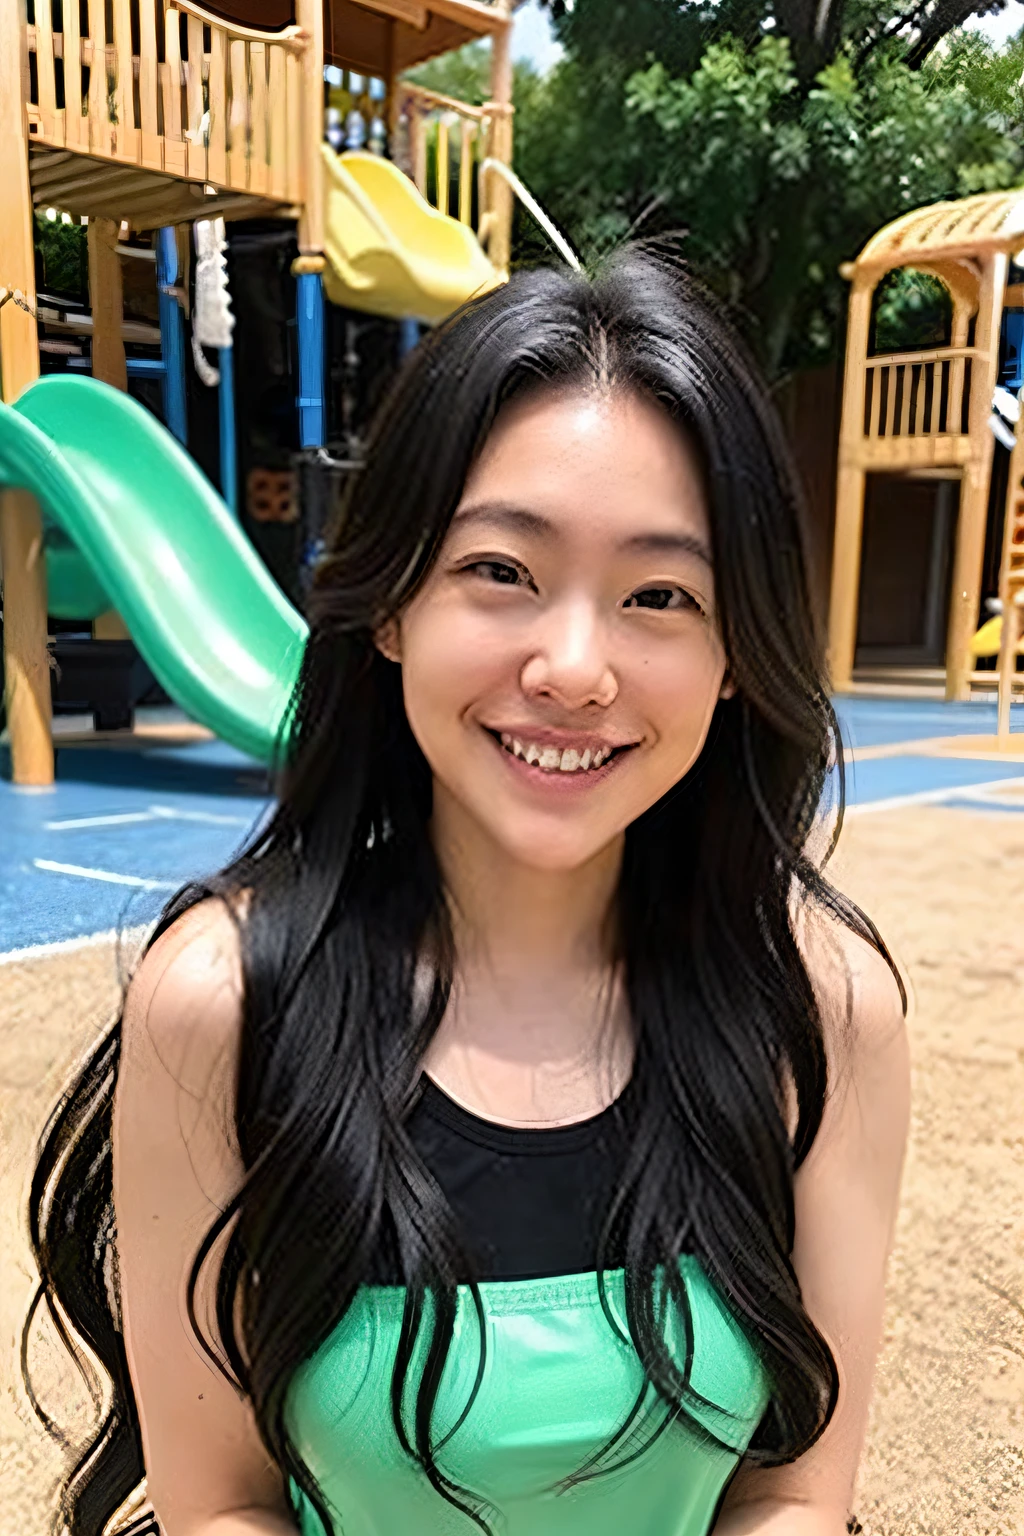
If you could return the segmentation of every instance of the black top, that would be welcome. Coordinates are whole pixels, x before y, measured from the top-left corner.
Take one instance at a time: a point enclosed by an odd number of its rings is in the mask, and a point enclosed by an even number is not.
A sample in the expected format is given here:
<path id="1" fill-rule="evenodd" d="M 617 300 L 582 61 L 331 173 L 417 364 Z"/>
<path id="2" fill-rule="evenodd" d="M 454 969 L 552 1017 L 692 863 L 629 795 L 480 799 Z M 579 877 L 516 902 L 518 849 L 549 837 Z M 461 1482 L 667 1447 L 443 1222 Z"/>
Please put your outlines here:
<path id="1" fill-rule="evenodd" d="M 508 1127 L 483 1119 L 459 1105 L 424 1074 L 421 1093 L 406 1124 L 413 1144 L 450 1204 L 478 1280 L 513 1280 L 590 1272 L 597 1267 L 599 1237 L 626 1158 L 632 1094 L 630 1084 L 608 1108 L 586 1120 L 559 1127 L 531 1129 Z M 393 1264 L 385 1261 L 377 1279 L 384 1283 L 399 1283 Z M 606 1255 L 606 1267 L 618 1267 L 615 1252 Z"/>

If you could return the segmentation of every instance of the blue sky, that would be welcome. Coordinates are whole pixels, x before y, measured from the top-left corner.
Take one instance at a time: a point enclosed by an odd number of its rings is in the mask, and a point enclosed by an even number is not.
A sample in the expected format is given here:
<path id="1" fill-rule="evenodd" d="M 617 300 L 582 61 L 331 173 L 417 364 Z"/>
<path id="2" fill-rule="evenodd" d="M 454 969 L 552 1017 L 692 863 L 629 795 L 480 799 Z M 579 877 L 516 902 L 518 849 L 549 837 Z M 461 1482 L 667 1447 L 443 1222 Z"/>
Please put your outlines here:
<path id="1" fill-rule="evenodd" d="M 535 0 L 529 0 L 528 4 L 521 7 L 515 14 L 513 37 L 513 54 L 516 59 L 524 58 L 532 61 L 540 72 L 546 72 L 557 60 L 562 50 L 553 38 L 548 13 L 540 10 Z"/>
<path id="2" fill-rule="evenodd" d="M 547 12 L 540 10 L 535 0 L 531 0 L 516 13 L 513 40 L 514 57 L 530 59 L 541 72 L 546 72 L 556 61 L 561 51 L 553 37 Z M 1011 0 L 1001 14 L 972 18 L 970 26 L 984 33 L 999 45 L 1024 26 L 1024 0 Z"/>

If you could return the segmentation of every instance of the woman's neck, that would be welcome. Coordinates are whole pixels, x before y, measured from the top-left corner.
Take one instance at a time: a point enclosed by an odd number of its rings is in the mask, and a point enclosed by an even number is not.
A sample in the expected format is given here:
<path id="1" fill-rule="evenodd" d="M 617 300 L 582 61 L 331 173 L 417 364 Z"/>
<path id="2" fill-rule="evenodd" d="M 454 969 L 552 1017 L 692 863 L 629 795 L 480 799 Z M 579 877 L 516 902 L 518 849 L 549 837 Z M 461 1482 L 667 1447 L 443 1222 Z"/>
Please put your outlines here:
<path id="1" fill-rule="evenodd" d="M 457 967 L 450 1006 L 427 1055 L 425 1068 L 446 1090 L 473 1110 L 515 1123 L 559 1123 L 597 1112 L 622 1089 L 631 1069 L 632 1039 L 620 979 L 614 961 L 614 905 L 622 856 L 621 839 L 578 870 L 545 871 L 510 858 L 440 788 L 435 797 L 432 836 L 451 908 Z"/>

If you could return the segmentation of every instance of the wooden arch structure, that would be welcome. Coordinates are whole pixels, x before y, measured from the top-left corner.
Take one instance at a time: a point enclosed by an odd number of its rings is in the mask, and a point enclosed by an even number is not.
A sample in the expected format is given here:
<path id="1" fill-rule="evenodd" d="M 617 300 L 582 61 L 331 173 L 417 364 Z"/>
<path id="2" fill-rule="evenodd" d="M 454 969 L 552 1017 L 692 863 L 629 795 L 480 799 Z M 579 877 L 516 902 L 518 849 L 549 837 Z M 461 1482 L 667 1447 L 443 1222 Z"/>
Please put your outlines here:
<path id="1" fill-rule="evenodd" d="M 1024 190 L 979 195 L 915 210 L 880 230 L 841 272 L 851 281 L 839 453 L 830 613 L 830 658 L 833 683 L 838 692 L 850 689 L 855 655 L 866 479 L 869 472 L 931 478 L 937 474 L 959 481 L 960 496 L 953 561 L 946 646 L 946 689 L 948 698 L 966 698 L 970 684 L 969 644 L 978 619 L 993 446 L 989 420 L 999 367 L 1000 332 L 1010 259 L 1024 248 Z M 869 354 L 873 295 L 883 277 L 902 266 L 929 273 L 945 284 L 953 303 L 950 345 L 896 354 Z"/>

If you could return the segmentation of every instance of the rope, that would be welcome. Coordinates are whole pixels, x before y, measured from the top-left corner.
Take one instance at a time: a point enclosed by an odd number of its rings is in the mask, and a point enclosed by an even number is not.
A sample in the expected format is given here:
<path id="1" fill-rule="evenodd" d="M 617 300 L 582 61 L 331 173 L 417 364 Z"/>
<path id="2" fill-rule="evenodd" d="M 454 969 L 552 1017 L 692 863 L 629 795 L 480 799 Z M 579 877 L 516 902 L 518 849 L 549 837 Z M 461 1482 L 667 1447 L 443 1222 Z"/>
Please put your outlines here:
<path id="1" fill-rule="evenodd" d="M 501 176 L 548 236 L 568 265 L 577 272 L 582 271 L 581 263 L 568 242 L 515 173 L 503 162 L 489 156 L 480 164 L 483 172 L 494 172 Z"/>
<path id="2" fill-rule="evenodd" d="M 20 289 L 12 289 L 0 284 L 0 308 L 10 302 L 34 319 L 38 319 L 36 308 L 34 304 L 28 300 Z"/>

